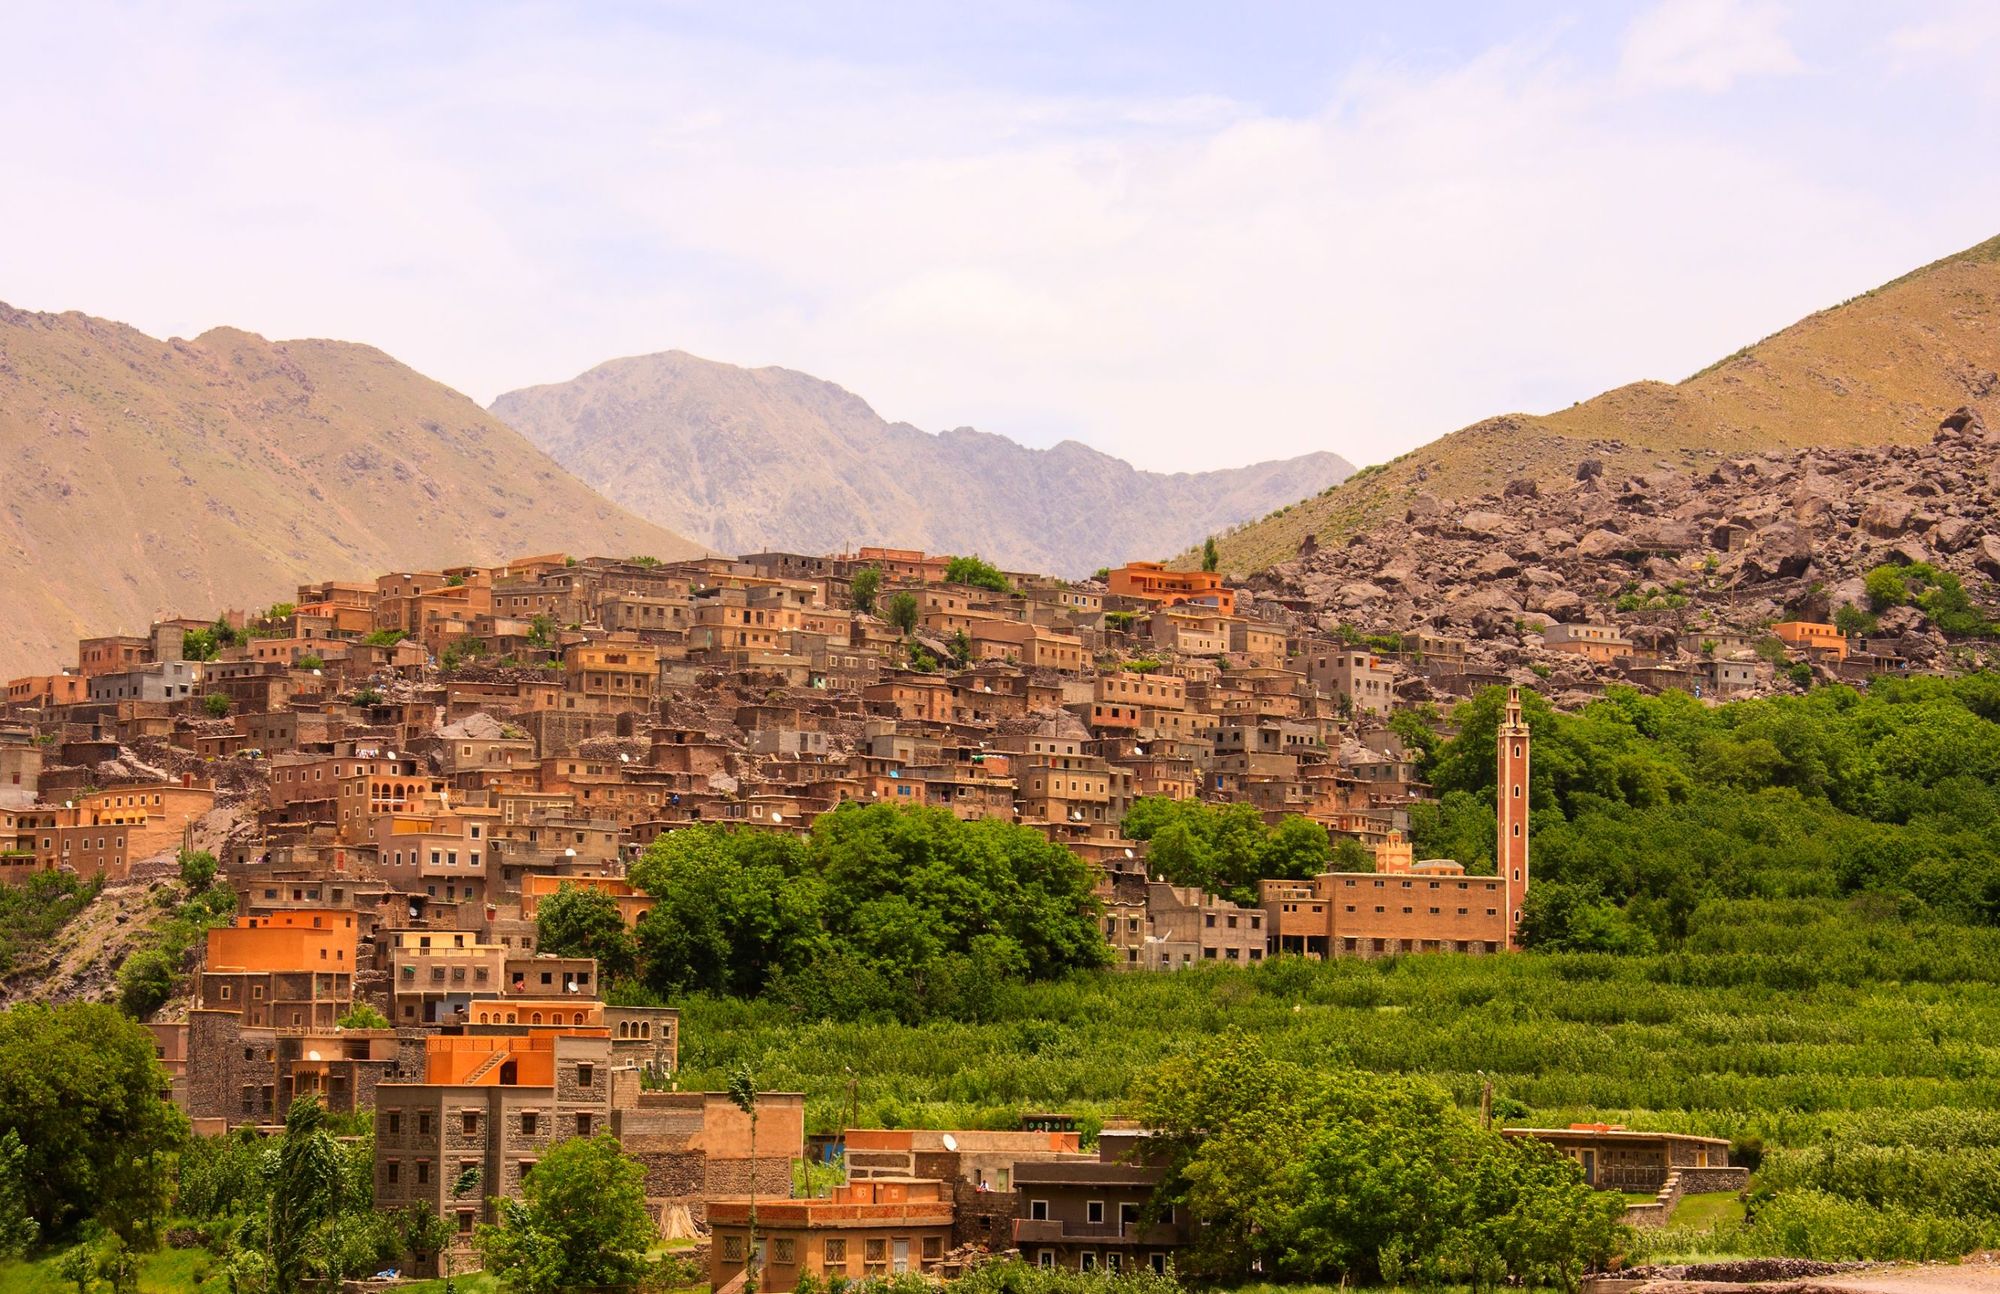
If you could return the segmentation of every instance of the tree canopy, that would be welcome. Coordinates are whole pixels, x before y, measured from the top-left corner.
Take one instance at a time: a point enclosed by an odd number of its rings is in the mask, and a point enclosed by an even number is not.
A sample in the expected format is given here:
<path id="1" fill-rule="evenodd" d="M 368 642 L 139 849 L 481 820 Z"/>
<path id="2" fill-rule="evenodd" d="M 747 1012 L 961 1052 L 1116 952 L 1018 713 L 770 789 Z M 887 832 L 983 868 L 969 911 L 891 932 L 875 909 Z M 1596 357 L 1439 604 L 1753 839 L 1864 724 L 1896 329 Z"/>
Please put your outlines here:
<path id="1" fill-rule="evenodd" d="M 1619 1237 L 1622 1199 L 1590 1189 L 1576 1164 L 1539 1143 L 1508 1141 L 1461 1113 L 1443 1088 L 1427 1080 L 1278 1061 L 1240 1033 L 1156 1070 L 1141 1086 L 1138 1106 L 1146 1125 L 1158 1130 L 1167 1173 L 1153 1207 L 1179 1206 L 1194 1226 L 1184 1269 L 1229 1283 L 1252 1279 L 1332 1283 L 1406 1280 L 1428 1287 L 1451 1281 L 1491 1289 L 1505 1279 L 1574 1289 L 1584 1269 L 1610 1258 Z"/>
<path id="2" fill-rule="evenodd" d="M 1530 791 L 1534 881 L 1524 916 L 1524 936 L 1539 947 L 1626 951 L 1685 937 L 1689 913 L 1704 899 L 1878 897 L 1892 906 L 1958 921 L 2000 925 L 2000 678 L 1979 673 L 1956 678 L 1915 677 L 1877 680 L 1865 695 L 1841 685 L 1710 708 L 1677 691 L 1651 697 L 1623 688 L 1573 714 L 1562 714 L 1527 693 L 1522 708 L 1534 735 Z M 1430 777 L 1441 799 L 1412 810 L 1413 835 L 1420 850 L 1491 869 L 1495 738 L 1504 692 L 1494 688 L 1455 710 L 1459 735 L 1438 750 Z M 1625 931 L 1609 906 L 1638 928 Z"/>
<path id="3" fill-rule="evenodd" d="M 563 883 L 555 894 L 541 898 L 537 907 L 537 947 L 540 952 L 559 956 L 596 958 L 600 978 L 622 978 L 628 976 L 636 966 L 637 948 L 614 897 L 602 891 Z"/>
<path id="4" fill-rule="evenodd" d="M 32 1215 L 44 1239 L 65 1238 L 92 1218 L 129 1239 L 144 1233 L 161 1211 L 170 1156 L 187 1135 L 186 1117 L 160 1097 L 164 1082 L 149 1031 L 113 1008 L 103 1005 L 21 1003 L 0 1013 L 0 1139 L 12 1133 L 25 1151 L 18 1164 Z"/>
<path id="5" fill-rule="evenodd" d="M 1302 879 L 1327 870 L 1331 856 L 1330 838 L 1325 828 L 1297 815 L 1286 816 L 1275 828 L 1266 826 L 1258 809 L 1245 803 L 1223 804 L 1151 796 L 1135 799 L 1122 825 L 1127 838 L 1148 842 L 1147 863 L 1152 877 L 1177 885 L 1194 886 L 1244 905 L 1257 903 L 1259 879 Z"/>
<path id="6" fill-rule="evenodd" d="M 631 879 L 656 899 L 637 931 L 647 984 L 665 997 L 697 989 L 746 996 L 773 990 L 815 1016 L 978 1014 L 982 998 L 1005 981 L 1048 978 L 1103 963 L 1106 955 L 1088 868 L 1072 854 L 1029 828 L 990 819 L 965 822 L 940 809 L 853 805 L 821 815 L 805 838 L 708 826 L 686 828 L 662 835 L 632 868 Z"/>
<path id="7" fill-rule="evenodd" d="M 491 1271 L 512 1294 L 552 1294 L 575 1289 L 636 1286 L 648 1268 L 647 1255 L 658 1234 L 645 1202 L 643 1166 L 624 1155 L 617 1140 L 608 1133 L 556 1142 L 543 1156 L 521 1186 L 520 1199 L 499 1198 L 499 1222 L 478 1226 L 475 1242 Z"/>
<path id="8" fill-rule="evenodd" d="M 951 559 L 947 565 L 946 582 L 984 588 L 994 592 L 1006 593 L 1011 591 L 1011 586 L 1005 576 L 998 568 L 976 556 L 958 556 Z"/>

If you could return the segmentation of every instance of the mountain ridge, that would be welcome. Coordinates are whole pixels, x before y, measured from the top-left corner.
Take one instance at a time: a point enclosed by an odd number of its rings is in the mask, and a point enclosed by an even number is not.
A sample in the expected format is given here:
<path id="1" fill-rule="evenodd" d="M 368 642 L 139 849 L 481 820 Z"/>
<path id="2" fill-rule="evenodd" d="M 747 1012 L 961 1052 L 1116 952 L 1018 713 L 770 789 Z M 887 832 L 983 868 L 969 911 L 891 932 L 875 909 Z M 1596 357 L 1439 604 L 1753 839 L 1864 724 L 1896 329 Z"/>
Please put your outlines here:
<path id="1" fill-rule="evenodd" d="M 1224 571 L 1242 575 L 1288 560 L 1309 543 L 1329 544 L 1402 513 L 1420 493 L 1458 501 L 1499 493 L 1513 479 L 1559 484 L 1591 459 L 1613 478 L 1666 468 L 1692 470 L 1729 456 L 1819 446 L 1856 447 L 1927 442 L 1942 418 L 1963 405 L 2000 424 L 2000 236 L 1922 265 L 1880 286 L 1816 311 L 1677 382 L 1636 380 L 1549 414 L 1507 413 L 1474 422 L 1382 464 L 1362 468 L 1337 487 L 1291 502 L 1277 514 L 1218 539 Z M 1189 550 L 1176 563 L 1196 560 Z"/>
<path id="2" fill-rule="evenodd" d="M 10 461 L 10 492 L 0 504 L 0 583 L 13 598 L 12 631 L 0 645 L 0 676 L 14 676 L 72 658 L 78 636 L 139 631 L 162 615 L 200 615 L 287 598 L 300 581 L 509 557 L 572 547 L 667 557 L 698 553 L 700 545 L 612 506 L 469 399 L 365 344 L 311 338 L 274 342 L 240 328 L 216 326 L 193 338 L 154 338 L 128 325 L 77 312 L 33 312 L 0 304 L 0 449 Z"/>
<path id="3" fill-rule="evenodd" d="M 1340 479 L 1352 466 L 1329 452 L 1211 472 L 1151 473 L 1071 438 L 1045 449 L 1028 448 L 999 433 L 963 426 L 935 432 L 882 418 L 864 398 L 836 383 L 783 366 L 741 367 L 669 350 L 607 360 L 572 379 L 504 393 L 489 410 L 614 501 L 727 552 L 773 547 L 819 552 L 866 542 L 981 555 L 1006 566 L 1076 575 L 1130 558 L 1161 557 L 1290 496 Z"/>

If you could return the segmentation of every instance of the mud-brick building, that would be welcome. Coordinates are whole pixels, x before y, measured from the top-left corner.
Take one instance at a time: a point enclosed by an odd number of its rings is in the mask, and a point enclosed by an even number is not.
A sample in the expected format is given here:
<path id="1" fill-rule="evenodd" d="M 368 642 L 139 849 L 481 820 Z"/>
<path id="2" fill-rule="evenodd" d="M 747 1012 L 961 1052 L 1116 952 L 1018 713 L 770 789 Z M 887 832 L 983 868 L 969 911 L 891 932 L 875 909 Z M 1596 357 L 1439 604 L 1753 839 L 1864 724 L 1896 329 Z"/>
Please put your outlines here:
<path id="1" fill-rule="evenodd" d="M 1013 1238 L 1024 1260 L 1042 1267 L 1085 1272 L 1100 1270 L 1146 1270 L 1165 1272 L 1188 1235 L 1176 1210 L 1168 1209 L 1162 1217 L 1149 1216 L 1153 1193 L 1164 1176 L 1164 1165 L 1151 1151 L 1148 1133 L 1108 1130 L 1099 1135 L 1097 1158 L 1083 1162 L 1067 1160 L 1017 1164 L 1014 1174 L 1017 1216 Z"/>
<path id="2" fill-rule="evenodd" d="M 742 1287 L 755 1244 L 760 1289 L 778 1292 L 794 1290 L 803 1274 L 854 1280 L 930 1270 L 942 1260 L 950 1240 L 954 1211 L 949 1185 L 936 1180 L 873 1178 L 836 1187 L 829 1198 L 759 1200 L 754 1241 L 749 1224 L 750 1199 L 712 1200 L 707 1211 L 713 1237 L 710 1252 L 710 1287 L 720 1292 Z"/>
<path id="3" fill-rule="evenodd" d="M 760 1197 L 779 1198 L 791 1195 L 793 1161 L 804 1154 L 804 1097 L 802 1093 L 758 1092 L 754 1147 L 749 1116 L 723 1092 L 636 1091 L 613 1112 L 611 1127 L 626 1153 L 644 1165 L 647 1202 L 668 1234 L 685 1234 L 690 1224 L 701 1219 L 709 1200 L 750 1195 L 753 1183 Z"/>
<path id="4" fill-rule="evenodd" d="M 1543 1142 L 1578 1163 L 1588 1184 L 1597 1189 L 1641 1192 L 1661 1190 L 1670 1177 L 1677 1177 L 1677 1193 L 1699 1193 L 1740 1190 L 1747 1185 L 1748 1168 L 1729 1164 L 1730 1143 L 1727 1139 L 1681 1133 L 1634 1130 L 1613 1123 L 1578 1123 L 1560 1129 L 1520 1127 L 1502 1129 L 1503 1137 Z"/>
<path id="5" fill-rule="evenodd" d="M 475 1223 L 491 1219 L 491 1198 L 518 1198 L 521 1182 L 552 1144 L 571 1137 L 590 1136 L 609 1130 L 616 1083 L 607 1030 L 599 1027 L 508 1035 L 434 1035 L 425 1040 L 423 1082 L 380 1083 L 375 1088 L 375 1202 L 385 1212 L 426 1203 L 454 1226 L 458 1239 L 453 1251 L 469 1250 Z M 636 1092 L 636 1073 L 624 1071 L 628 1086 Z"/>

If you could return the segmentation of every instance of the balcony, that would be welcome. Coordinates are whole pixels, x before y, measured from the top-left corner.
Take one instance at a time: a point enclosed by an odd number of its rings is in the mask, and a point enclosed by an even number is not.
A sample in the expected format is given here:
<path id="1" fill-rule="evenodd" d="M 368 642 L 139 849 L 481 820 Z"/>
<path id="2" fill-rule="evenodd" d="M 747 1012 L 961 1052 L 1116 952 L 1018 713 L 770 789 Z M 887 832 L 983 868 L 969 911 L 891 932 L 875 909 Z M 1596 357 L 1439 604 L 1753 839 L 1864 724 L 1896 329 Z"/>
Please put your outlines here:
<path id="1" fill-rule="evenodd" d="M 1116 1222 L 1092 1223 L 1067 1222 L 1057 1219 L 1018 1219 L 1015 1224 L 1015 1241 L 1017 1245 L 1085 1242 L 1122 1244 L 1140 1246 L 1171 1246 L 1179 1241 L 1173 1227 L 1165 1225 L 1120 1224 Z"/>

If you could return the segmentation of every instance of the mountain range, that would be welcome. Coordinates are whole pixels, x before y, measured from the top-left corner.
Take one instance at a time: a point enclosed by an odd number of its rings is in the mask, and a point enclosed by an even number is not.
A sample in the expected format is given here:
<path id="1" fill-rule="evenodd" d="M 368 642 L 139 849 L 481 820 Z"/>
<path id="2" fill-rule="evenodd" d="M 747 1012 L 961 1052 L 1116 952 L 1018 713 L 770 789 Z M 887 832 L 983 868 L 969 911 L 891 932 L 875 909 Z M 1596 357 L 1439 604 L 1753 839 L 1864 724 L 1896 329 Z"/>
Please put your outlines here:
<path id="1" fill-rule="evenodd" d="M 492 403 L 491 412 L 620 505 L 727 553 L 777 549 L 819 553 L 867 543 L 982 556 L 1007 568 L 1077 576 L 1133 558 L 1163 558 L 1215 531 L 1345 478 L 1353 466 L 1327 452 L 1226 470 L 1169 474 L 1144 471 L 1073 441 L 1035 450 L 998 435 L 960 428 L 935 434 L 883 419 L 861 398 L 830 382 L 779 367 L 748 369 L 671 351 L 607 362 L 568 382 L 509 392 Z"/>
<path id="2" fill-rule="evenodd" d="M 0 452 L 8 466 L 0 516 L 0 588 L 6 592 L 8 631 L 0 637 L 0 679 L 74 663 L 77 636 L 143 631 L 153 619 L 174 614 L 201 615 L 288 598 L 297 582 L 313 578 L 371 578 L 379 572 L 562 550 L 676 557 L 700 552 L 700 545 L 609 503 L 468 399 L 367 346 L 320 340 L 276 342 L 225 327 L 190 340 L 158 340 L 128 326 L 75 313 L 42 314 L 0 306 Z"/>
<path id="3" fill-rule="evenodd" d="M 1218 540 L 1224 572 L 1246 574 L 1291 559 L 1310 543 L 1325 546 L 1404 513 L 1418 494 L 1461 500 L 1497 493 L 1516 480 L 1552 485 L 1572 479 L 1587 460 L 1613 480 L 1660 470 L 1703 471 L 1718 460 L 1767 450 L 1925 443 L 1947 415 L 1964 406 L 2000 426 L 2000 237 L 1996 237 L 1795 323 L 1678 383 L 1638 381 L 1548 415 L 1510 414 L 1481 421 L 1350 478 Z"/>

